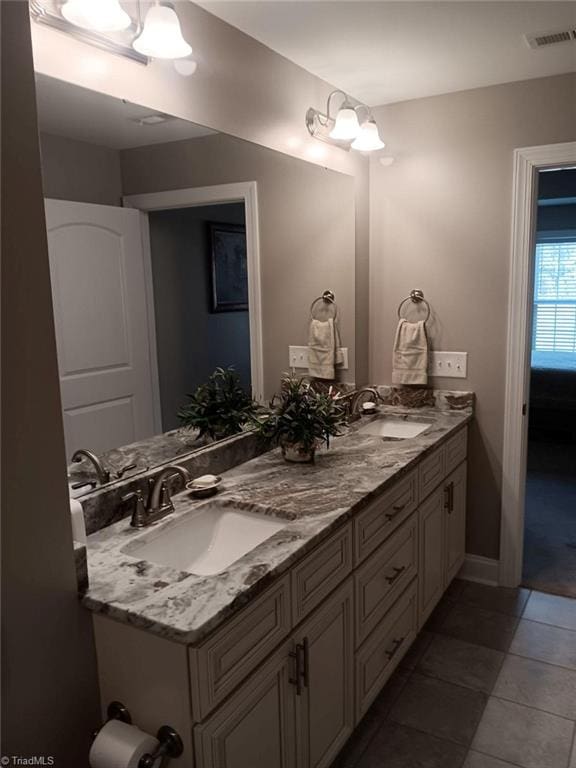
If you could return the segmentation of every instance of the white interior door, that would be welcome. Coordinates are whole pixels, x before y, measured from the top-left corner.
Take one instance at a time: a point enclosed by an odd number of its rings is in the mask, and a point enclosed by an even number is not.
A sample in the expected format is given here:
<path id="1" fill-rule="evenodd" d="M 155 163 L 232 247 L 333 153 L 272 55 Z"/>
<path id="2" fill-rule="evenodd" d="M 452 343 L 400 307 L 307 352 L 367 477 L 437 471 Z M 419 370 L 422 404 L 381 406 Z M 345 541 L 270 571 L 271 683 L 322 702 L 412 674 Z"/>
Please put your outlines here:
<path id="1" fill-rule="evenodd" d="M 160 431 L 154 381 L 157 376 L 155 355 L 151 353 L 148 313 L 152 311 L 146 292 L 144 255 L 138 211 L 116 207 L 46 199 L 46 218 L 64 425 L 68 459 L 76 449 L 83 447 L 100 452 L 148 437 Z"/>

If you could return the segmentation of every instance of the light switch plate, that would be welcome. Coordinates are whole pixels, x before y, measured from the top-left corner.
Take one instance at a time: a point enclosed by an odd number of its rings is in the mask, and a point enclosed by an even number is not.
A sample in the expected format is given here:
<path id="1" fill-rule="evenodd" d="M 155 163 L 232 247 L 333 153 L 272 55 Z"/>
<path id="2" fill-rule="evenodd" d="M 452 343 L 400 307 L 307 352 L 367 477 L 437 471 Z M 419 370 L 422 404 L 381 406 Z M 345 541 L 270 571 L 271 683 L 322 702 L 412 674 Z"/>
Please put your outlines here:
<path id="1" fill-rule="evenodd" d="M 429 375 L 435 377 L 442 377 L 467 378 L 467 352 L 449 352 L 439 351 L 430 353 L 429 370 Z"/>
<path id="2" fill-rule="evenodd" d="M 308 346 L 289 346 L 289 367 L 297 369 L 299 368 L 304 369 L 308 368 Z M 343 364 L 337 367 L 340 370 L 348 370 L 348 348 L 341 347 L 340 350 L 342 352 L 343 360 Z"/>

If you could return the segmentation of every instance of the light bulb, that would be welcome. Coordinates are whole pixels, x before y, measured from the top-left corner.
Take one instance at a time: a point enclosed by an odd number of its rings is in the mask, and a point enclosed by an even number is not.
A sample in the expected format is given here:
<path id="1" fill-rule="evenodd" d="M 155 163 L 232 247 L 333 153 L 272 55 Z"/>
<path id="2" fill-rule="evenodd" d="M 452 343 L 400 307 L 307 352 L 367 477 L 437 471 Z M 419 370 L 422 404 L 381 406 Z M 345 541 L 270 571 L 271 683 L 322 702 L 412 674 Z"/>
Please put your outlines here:
<path id="1" fill-rule="evenodd" d="M 340 109 L 337 114 L 334 126 L 328 135 L 332 138 L 339 140 L 349 140 L 353 139 L 358 135 L 360 128 L 356 112 L 352 106 L 346 102 Z"/>
<path id="2" fill-rule="evenodd" d="M 127 29 L 131 23 L 131 18 L 122 8 L 118 0 L 67 0 L 62 9 L 62 14 L 67 21 L 82 28 L 99 32 L 109 32 Z"/>
<path id="3" fill-rule="evenodd" d="M 369 120 L 363 123 L 357 136 L 351 145 L 352 149 L 365 152 L 375 151 L 385 147 L 385 143 L 381 139 L 379 135 L 378 128 L 374 120 Z"/>
<path id="4" fill-rule="evenodd" d="M 140 53 L 153 58 L 170 59 L 176 59 L 188 56 L 192 53 L 192 48 L 183 38 L 178 17 L 172 5 L 168 3 L 163 3 L 150 8 L 146 15 L 142 32 L 133 42 L 133 47 Z"/>

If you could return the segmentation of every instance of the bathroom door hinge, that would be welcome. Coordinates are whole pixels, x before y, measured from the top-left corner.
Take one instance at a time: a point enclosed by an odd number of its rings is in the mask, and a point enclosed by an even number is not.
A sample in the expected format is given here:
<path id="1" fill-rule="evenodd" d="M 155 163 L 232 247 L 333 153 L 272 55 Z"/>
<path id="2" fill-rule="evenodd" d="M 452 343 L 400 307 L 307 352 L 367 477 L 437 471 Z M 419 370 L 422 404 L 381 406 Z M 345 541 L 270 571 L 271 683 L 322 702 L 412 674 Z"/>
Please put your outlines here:
<path id="1" fill-rule="evenodd" d="M 525 416 L 527 412 L 527 405 L 525 402 L 522 406 L 522 415 Z"/>

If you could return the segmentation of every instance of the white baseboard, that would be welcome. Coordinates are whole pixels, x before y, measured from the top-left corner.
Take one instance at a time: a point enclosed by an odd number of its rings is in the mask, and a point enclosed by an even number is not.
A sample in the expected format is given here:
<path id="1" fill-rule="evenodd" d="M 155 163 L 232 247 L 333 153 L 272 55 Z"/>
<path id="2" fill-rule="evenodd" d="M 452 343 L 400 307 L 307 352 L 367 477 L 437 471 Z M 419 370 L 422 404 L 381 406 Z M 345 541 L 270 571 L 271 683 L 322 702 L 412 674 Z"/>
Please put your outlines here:
<path id="1" fill-rule="evenodd" d="M 498 586 L 499 582 L 499 561 L 494 559 L 484 557 L 475 555 L 467 554 L 463 565 L 458 575 L 459 578 L 492 586 Z"/>

